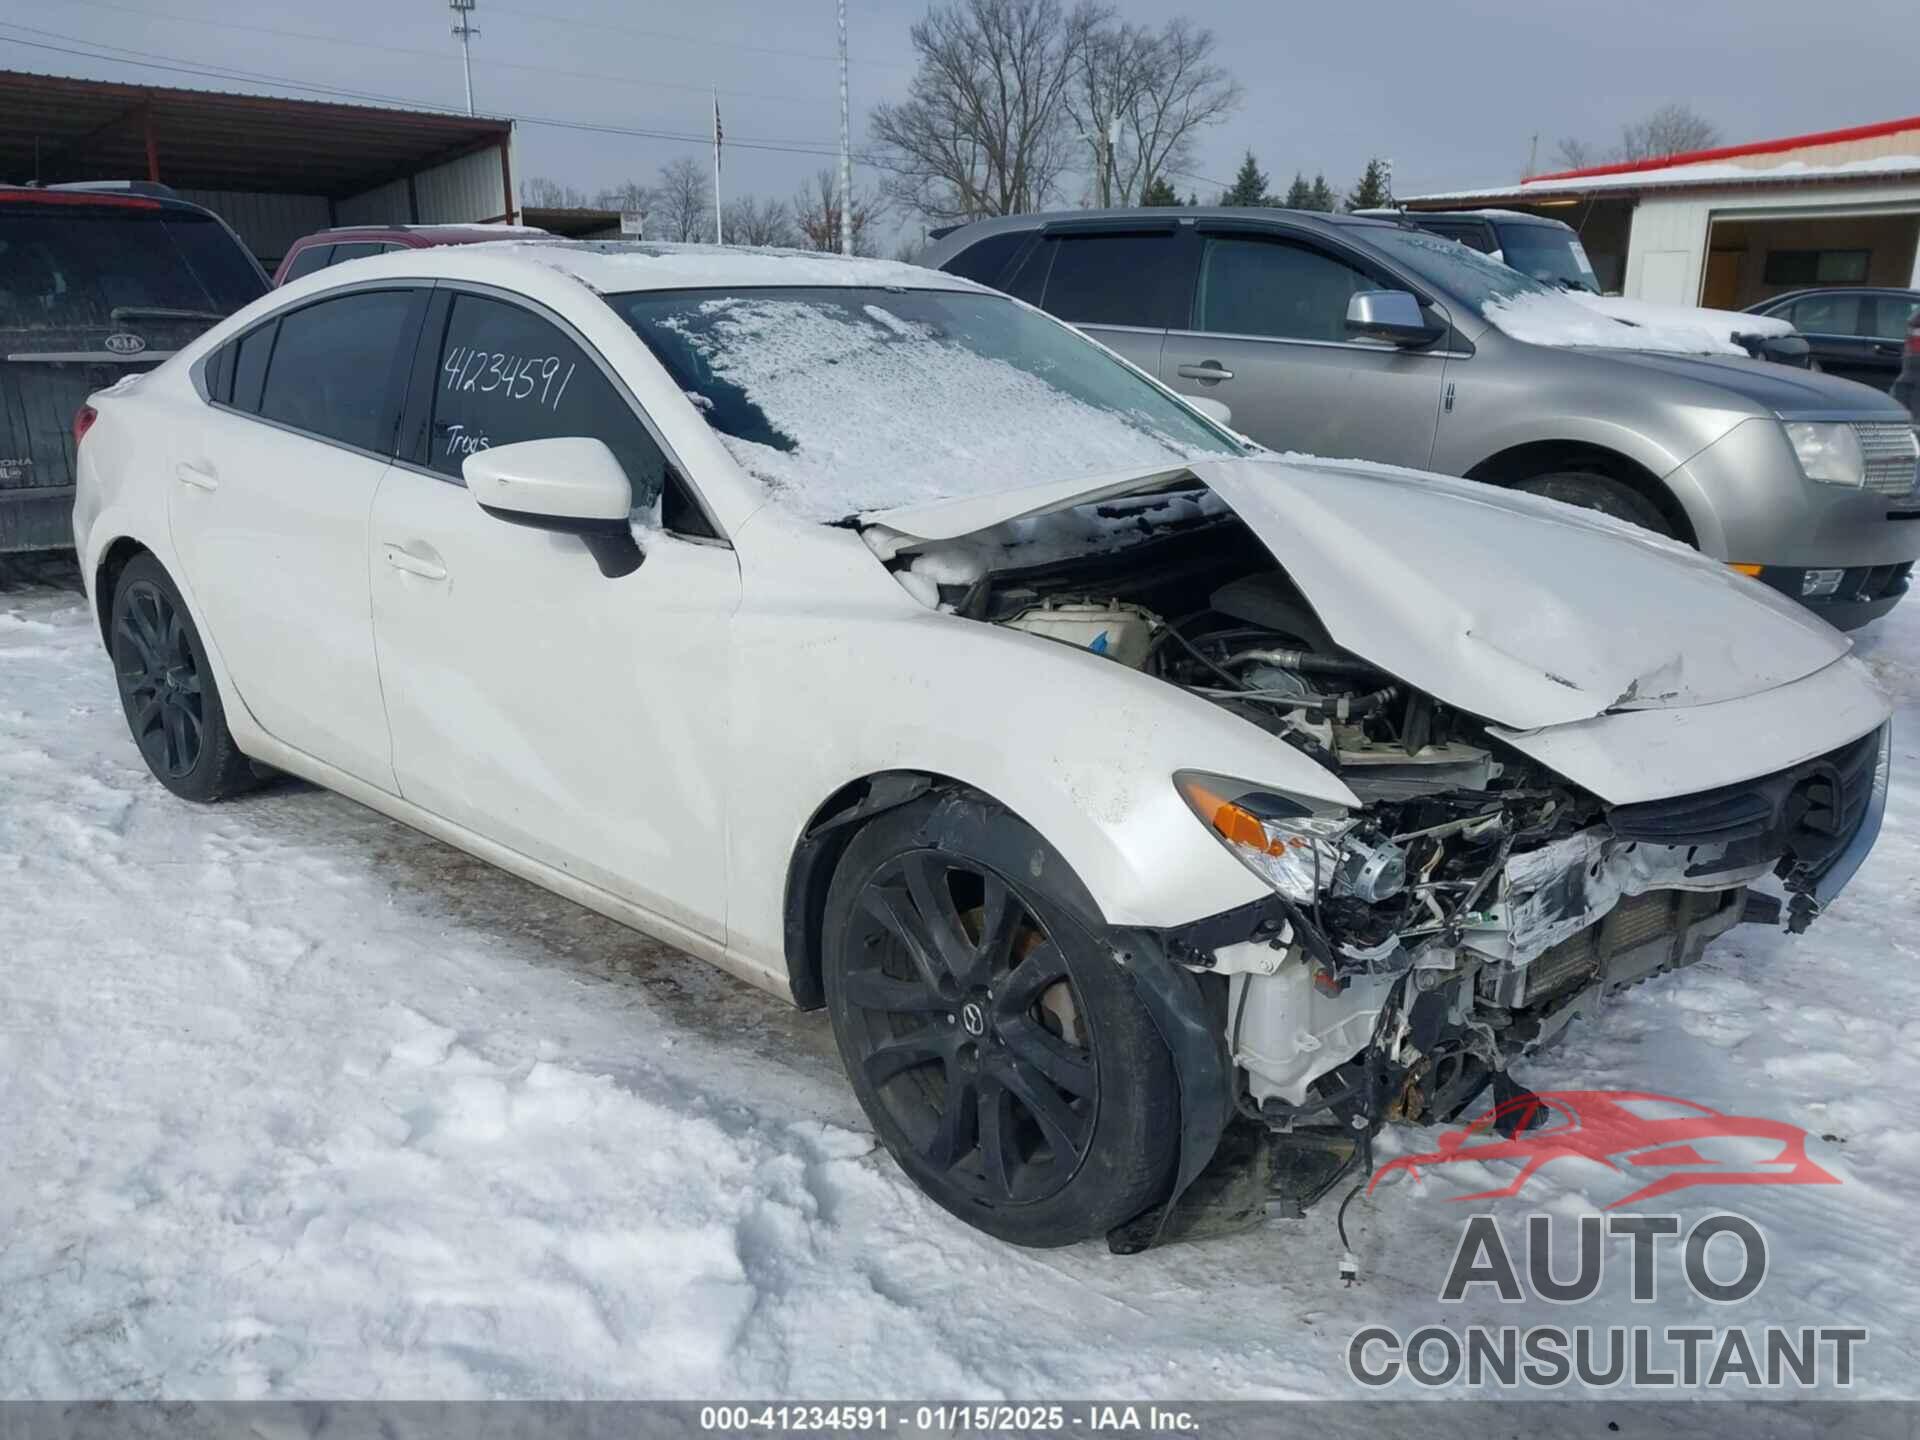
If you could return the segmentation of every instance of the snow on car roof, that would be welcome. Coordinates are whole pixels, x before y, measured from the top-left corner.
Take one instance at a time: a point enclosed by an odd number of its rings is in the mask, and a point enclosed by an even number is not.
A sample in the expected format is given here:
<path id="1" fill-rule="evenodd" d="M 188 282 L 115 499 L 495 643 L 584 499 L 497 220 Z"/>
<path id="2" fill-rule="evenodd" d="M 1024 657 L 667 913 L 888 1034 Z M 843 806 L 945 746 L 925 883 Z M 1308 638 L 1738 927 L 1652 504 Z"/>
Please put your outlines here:
<path id="1" fill-rule="evenodd" d="M 865 287 L 907 289 L 982 290 L 971 281 L 907 263 L 800 250 L 626 241 L 527 240 L 490 247 L 530 259 L 567 274 L 603 294 L 649 290 L 712 287 Z"/>

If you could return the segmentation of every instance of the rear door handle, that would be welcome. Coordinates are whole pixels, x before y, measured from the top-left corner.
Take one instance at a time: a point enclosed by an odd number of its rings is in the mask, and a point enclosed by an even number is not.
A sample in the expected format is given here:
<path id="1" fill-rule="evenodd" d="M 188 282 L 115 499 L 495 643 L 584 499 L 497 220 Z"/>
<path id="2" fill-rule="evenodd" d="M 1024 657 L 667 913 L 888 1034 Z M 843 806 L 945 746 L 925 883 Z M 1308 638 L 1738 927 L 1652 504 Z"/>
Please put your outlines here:
<path id="1" fill-rule="evenodd" d="M 211 468 L 204 468 L 185 462 L 181 462 L 176 465 L 176 479 L 181 483 L 210 492 L 218 489 L 219 483 L 218 478 Z"/>
<path id="2" fill-rule="evenodd" d="M 1208 361 L 1197 364 L 1182 364 L 1177 367 L 1177 373 L 1180 377 L 1198 380 L 1205 382 L 1215 382 L 1232 379 L 1234 375 L 1233 371 L 1224 367 L 1217 361 Z"/>
<path id="3" fill-rule="evenodd" d="M 392 568 L 430 580 L 444 580 L 448 573 L 444 565 L 435 559 L 414 554 L 399 544 L 388 542 L 383 546 L 386 561 Z"/>

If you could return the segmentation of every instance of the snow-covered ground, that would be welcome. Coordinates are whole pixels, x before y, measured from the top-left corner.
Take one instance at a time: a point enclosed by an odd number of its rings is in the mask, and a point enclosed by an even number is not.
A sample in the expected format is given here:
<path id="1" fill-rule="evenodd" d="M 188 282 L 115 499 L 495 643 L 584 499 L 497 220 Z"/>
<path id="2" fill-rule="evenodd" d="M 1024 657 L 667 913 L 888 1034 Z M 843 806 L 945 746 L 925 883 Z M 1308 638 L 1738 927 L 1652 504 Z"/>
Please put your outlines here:
<path id="1" fill-rule="evenodd" d="M 1759 1295 L 1729 1313 L 1686 1298 L 1671 1272 L 1651 1313 L 1628 1302 L 1623 1265 L 1588 1306 L 1438 1305 L 1436 1297 L 1466 1215 L 1445 1200 L 1493 1178 L 1436 1172 L 1421 1193 L 1395 1182 L 1349 1212 L 1363 1283 L 1340 1288 L 1332 1208 L 1228 1239 L 1116 1259 L 1100 1246 L 1027 1254 L 980 1237 L 921 1199 L 875 1146 L 840 1076 L 825 1024 L 331 795 L 293 784 L 209 810 L 176 802 L 147 777 L 125 731 L 97 634 L 78 593 L 45 587 L 0 593 L 0 1395 L 54 1397 L 882 1396 L 1219 1398 L 1353 1396 L 1345 1347 L 1359 1326 L 1489 1322 L 1866 1325 L 1857 1394 L 1920 1396 L 1919 1265 L 1910 1236 L 1920 1182 L 1920 754 L 1920 601 L 1863 636 L 1860 649 L 1900 699 L 1892 806 L 1879 850 L 1835 910 L 1798 942 L 1745 926 L 1694 969 L 1635 990 L 1522 1077 L 1538 1089 L 1635 1087 L 1802 1125 L 1841 1186 L 1683 1192 L 1672 1207 L 1691 1217 L 1731 1208 L 1759 1222 L 1772 1244 L 1772 1271 Z M 1553 1171 L 1512 1214 L 1541 1203 L 1564 1219 L 1588 1207 L 1578 1174 Z M 1417 1134 L 1388 1140 L 1383 1154 L 1433 1145 Z"/>

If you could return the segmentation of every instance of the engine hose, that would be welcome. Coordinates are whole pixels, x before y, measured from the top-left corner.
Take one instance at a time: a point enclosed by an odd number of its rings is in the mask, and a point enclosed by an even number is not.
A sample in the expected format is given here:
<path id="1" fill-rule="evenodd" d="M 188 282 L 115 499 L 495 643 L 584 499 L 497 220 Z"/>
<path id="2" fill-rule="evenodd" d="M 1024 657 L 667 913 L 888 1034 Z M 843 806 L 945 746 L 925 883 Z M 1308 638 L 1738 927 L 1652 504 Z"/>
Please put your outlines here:
<path id="1" fill-rule="evenodd" d="M 1224 662 L 1229 667 L 1247 663 L 1263 663 L 1290 670 L 1347 675 L 1374 675 L 1382 673 L 1378 667 L 1352 657 L 1291 649 L 1273 648 L 1258 648 L 1235 653 Z"/>

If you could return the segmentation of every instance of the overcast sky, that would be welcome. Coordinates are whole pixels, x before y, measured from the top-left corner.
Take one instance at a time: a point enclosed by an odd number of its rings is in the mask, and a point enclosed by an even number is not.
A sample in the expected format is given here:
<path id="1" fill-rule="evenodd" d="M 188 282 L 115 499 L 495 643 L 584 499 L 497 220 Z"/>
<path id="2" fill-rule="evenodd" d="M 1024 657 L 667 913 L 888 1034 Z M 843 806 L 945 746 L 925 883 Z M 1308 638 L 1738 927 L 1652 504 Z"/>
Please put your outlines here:
<path id="1" fill-rule="evenodd" d="M 1614 0 L 1606 6 L 1562 0 L 1194 0 L 1184 12 L 1218 33 L 1221 57 L 1248 92 L 1240 112 L 1203 138 L 1191 170 L 1225 182 L 1249 146 L 1279 187 L 1297 170 L 1323 170 L 1338 191 L 1350 185 L 1371 153 L 1392 157 L 1398 194 L 1518 178 L 1536 131 L 1543 165 L 1563 134 L 1611 144 L 1623 123 L 1673 99 L 1693 104 L 1733 142 L 1893 118 L 1914 110 L 1915 0 Z M 789 196 L 838 144 L 834 0 L 511 0 L 477 0 L 473 69 L 477 108 L 522 117 L 519 169 L 590 189 L 652 174 L 677 154 L 709 154 L 698 141 L 621 136 L 533 123 L 534 117 L 704 136 L 710 126 L 708 87 L 718 86 L 728 140 L 726 189 Z M 443 106 L 463 103 L 459 49 L 444 0 L 256 0 L 246 6 L 202 0 L 0 0 L 0 38 L 7 68 L 195 87 L 309 94 L 262 80 L 216 79 L 65 51 L 137 51 L 168 66 L 217 67 Z M 874 103 L 901 95 L 913 72 L 909 24 L 926 10 L 924 0 L 849 0 L 855 147 Z M 1180 11 L 1162 0 L 1116 0 L 1125 17 L 1154 23 Z M 1179 181 L 1210 199 L 1205 179 Z"/>

